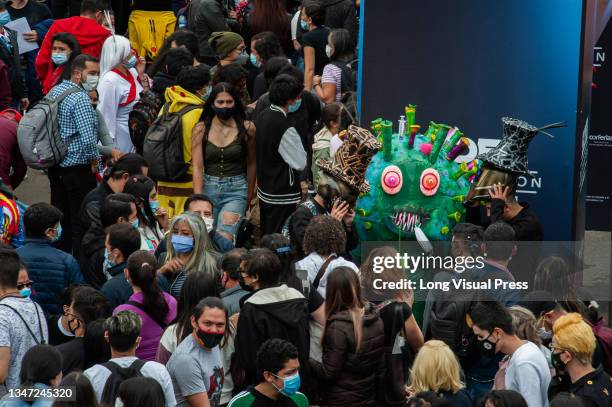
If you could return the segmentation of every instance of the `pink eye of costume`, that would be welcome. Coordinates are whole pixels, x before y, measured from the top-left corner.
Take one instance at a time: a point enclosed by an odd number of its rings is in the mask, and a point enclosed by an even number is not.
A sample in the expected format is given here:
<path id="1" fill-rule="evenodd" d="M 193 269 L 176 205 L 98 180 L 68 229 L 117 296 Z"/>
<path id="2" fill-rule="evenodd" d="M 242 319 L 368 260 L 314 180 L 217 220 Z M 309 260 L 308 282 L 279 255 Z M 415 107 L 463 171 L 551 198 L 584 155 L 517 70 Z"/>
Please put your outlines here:
<path id="1" fill-rule="evenodd" d="M 384 192 L 391 195 L 396 194 L 401 190 L 403 182 L 401 170 L 396 166 L 392 165 L 385 168 L 382 173 L 381 180 L 382 188 Z"/>
<path id="2" fill-rule="evenodd" d="M 440 177 L 438 171 L 432 168 L 427 168 L 429 169 L 424 170 L 420 178 L 420 188 L 422 193 L 426 196 L 431 196 L 435 195 L 439 187 L 440 183 Z"/>

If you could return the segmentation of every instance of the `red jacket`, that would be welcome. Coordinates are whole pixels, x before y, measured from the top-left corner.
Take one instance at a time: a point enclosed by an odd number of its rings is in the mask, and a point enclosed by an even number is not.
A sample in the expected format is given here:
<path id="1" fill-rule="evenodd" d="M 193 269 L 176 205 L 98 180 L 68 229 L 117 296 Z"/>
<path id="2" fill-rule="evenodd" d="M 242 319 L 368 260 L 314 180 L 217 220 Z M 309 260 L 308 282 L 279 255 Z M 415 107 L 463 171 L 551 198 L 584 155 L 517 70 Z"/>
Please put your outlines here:
<path id="1" fill-rule="evenodd" d="M 60 76 L 63 69 L 62 67 L 56 68 L 51 60 L 52 48 L 52 40 L 55 34 L 62 32 L 66 32 L 75 36 L 81 48 L 82 53 L 90 55 L 99 59 L 104 41 L 110 36 L 110 31 L 100 25 L 94 19 L 78 16 L 62 19 L 56 20 L 51 26 L 44 39 L 35 62 L 35 68 L 37 76 L 43 85 L 43 93 L 47 94 Z"/>

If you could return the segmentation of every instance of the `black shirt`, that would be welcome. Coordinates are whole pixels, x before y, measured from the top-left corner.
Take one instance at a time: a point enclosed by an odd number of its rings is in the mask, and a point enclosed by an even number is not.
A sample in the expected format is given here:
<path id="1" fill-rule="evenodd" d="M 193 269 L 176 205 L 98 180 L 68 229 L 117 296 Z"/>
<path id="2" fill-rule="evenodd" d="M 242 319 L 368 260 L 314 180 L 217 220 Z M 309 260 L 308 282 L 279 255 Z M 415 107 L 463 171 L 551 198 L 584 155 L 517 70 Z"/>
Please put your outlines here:
<path id="1" fill-rule="evenodd" d="M 404 302 L 393 302 L 380 309 L 380 316 L 383 322 L 385 338 L 385 346 L 393 346 L 396 337 L 398 333 L 404 331 L 401 331 L 404 326 L 405 322 L 409 319 L 412 314 L 412 310 L 408 304 Z"/>
<path id="2" fill-rule="evenodd" d="M 74 336 L 66 336 L 60 329 L 58 325 L 58 321 L 61 315 L 54 315 L 47 317 L 47 321 L 49 340 L 49 344 L 55 346 L 62 344 L 74 339 Z"/>
<path id="3" fill-rule="evenodd" d="M 328 43 L 328 38 L 330 31 L 327 27 L 319 27 L 303 35 L 302 40 L 302 44 L 303 48 L 308 46 L 314 48 L 315 52 L 315 75 L 322 75 L 324 66 L 329 63 L 329 59 L 326 54 L 326 46 Z"/>
<path id="4" fill-rule="evenodd" d="M 85 364 L 85 358 L 86 354 L 85 351 L 84 338 L 73 338 L 73 339 L 56 347 L 62 356 L 62 372 L 64 376 L 74 371 L 81 371 L 88 367 Z"/>
<path id="5" fill-rule="evenodd" d="M 53 18 L 51 12 L 47 6 L 34 0 L 29 0 L 23 8 L 17 9 L 10 5 L 6 7 L 13 21 L 20 18 L 25 17 L 31 29 L 37 24 L 44 20 Z M 42 43 L 42 37 L 38 40 Z"/>

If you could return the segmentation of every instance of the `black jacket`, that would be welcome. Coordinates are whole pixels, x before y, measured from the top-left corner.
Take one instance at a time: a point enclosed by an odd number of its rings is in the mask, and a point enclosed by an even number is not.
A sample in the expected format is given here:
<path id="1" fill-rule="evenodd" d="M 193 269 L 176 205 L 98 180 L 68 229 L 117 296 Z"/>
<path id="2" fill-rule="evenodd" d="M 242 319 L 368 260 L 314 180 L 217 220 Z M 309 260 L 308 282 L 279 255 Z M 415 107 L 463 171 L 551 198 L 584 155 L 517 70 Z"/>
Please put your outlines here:
<path id="1" fill-rule="evenodd" d="M 82 239 L 81 248 L 82 255 L 80 265 L 83 276 L 87 283 L 97 289 L 101 288 L 103 284 L 107 281 L 102 269 L 104 261 L 105 241 L 106 233 L 101 226 L 92 225 Z"/>
<path id="2" fill-rule="evenodd" d="M 187 13 L 188 29 L 196 34 L 198 40 L 200 57 L 202 61 L 213 65 L 218 57 L 208 43 L 210 36 L 213 32 L 224 31 L 229 31 L 230 29 L 226 21 L 225 10 L 221 0 L 192 0 L 189 4 Z"/>
<path id="3" fill-rule="evenodd" d="M 238 377 L 243 375 L 244 379 L 234 383 L 236 390 L 242 390 L 250 385 L 254 385 L 260 382 L 256 369 L 256 354 L 261 345 L 269 338 L 278 338 L 286 340 L 294 344 L 298 350 L 300 365 L 300 374 L 302 382 L 301 390 L 308 395 L 312 387 L 311 377 L 308 362 L 310 349 L 309 318 L 307 302 L 302 293 L 283 284 L 279 286 L 261 289 L 248 296 L 243 298 L 235 339 L 235 351 L 232 363 L 232 371 L 240 370 Z"/>
<path id="4" fill-rule="evenodd" d="M 151 90 L 158 96 L 161 101 L 165 101 L 165 94 L 166 88 L 176 85 L 176 77 L 170 75 L 162 72 L 158 72 L 153 79 L 153 84 Z"/>
<path id="5" fill-rule="evenodd" d="M 113 190 L 108 185 L 106 181 L 104 181 L 88 193 L 81 204 L 77 226 L 77 231 L 78 238 L 74 244 L 73 250 L 75 258 L 80 261 L 87 260 L 82 258 L 81 249 L 81 244 L 84 239 L 84 236 L 88 231 L 92 225 L 98 226 L 102 227 L 100 216 L 100 209 L 102 204 L 108 195 L 112 194 Z"/>
<path id="6" fill-rule="evenodd" d="M 324 25 L 330 29 L 341 28 L 347 29 L 351 35 L 351 37 L 353 44 L 357 44 L 357 37 L 358 29 L 356 9 L 354 0 L 323 0 L 322 2 L 325 8 L 325 20 Z"/>
<path id="7" fill-rule="evenodd" d="M 310 361 L 314 376 L 321 381 L 321 406 L 376 406 L 377 388 L 385 372 L 384 363 L 384 332 L 383 323 L 377 313 L 366 311 L 363 320 L 360 348 L 355 352 L 356 344 L 353 321 L 350 314 L 348 310 L 333 314 L 327 322 L 322 348 L 323 352 L 322 362 Z"/>
<path id="8" fill-rule="evenodd" d="M 512 227 L 515 233 L 515 239 L 517 247 L 517 252 L 509 264 L 508 267 L 517 281 L 526 281 L 532 284 L 536 269 L 539 263 L 541 246 L 540 241 L 544 239 L 543 228 L 538 218 L 527 202 L 519 202 L 523 208 L 514 218 L 504 221 Z M 504 201 L 494 198 L 491 202 L 491 222 L 495 222 L 503 220 Z"/>
<path id="9" fill-rule="evenodd" d="M 551 401 L 557 395 L 562 392 L 569 392 L 580 397 L 585 407 L 609 407 L 612 403 L 612 378 L 600 367 L 577 380 L 575 383 L 571 383 L 568 375 L 558 375 L 552 378 L 551 382 L 548 389 L 548 396 Z"/>

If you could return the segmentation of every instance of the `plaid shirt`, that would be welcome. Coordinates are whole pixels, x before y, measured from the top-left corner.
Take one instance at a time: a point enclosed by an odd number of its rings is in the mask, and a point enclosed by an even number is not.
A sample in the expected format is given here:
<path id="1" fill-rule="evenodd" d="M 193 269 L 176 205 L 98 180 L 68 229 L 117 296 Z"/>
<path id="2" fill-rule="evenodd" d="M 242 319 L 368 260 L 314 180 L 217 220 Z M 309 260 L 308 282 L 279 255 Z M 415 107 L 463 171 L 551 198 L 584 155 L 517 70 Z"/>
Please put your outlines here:
<path id="1" fill-rule="evenodd" d="M 85 91 L 81 89 L 81 91 L 70 94 L 60 103 L 58 111 L 58 119 L 59 131 L 62 139 L 68 147 L 68 152 L 64 159 L 60 164 L 61 167 L 68 167 L 88 164 L 93 160 L 98 160 L 99 156 L 97 148 L 98 136 L 98 120 L 90 98 Z M 64 80 L 52 89 L 48 94 L 53 98 L 57 97 L 66 90 L 74 86 L 79 86 L 69 80 Z"/>

